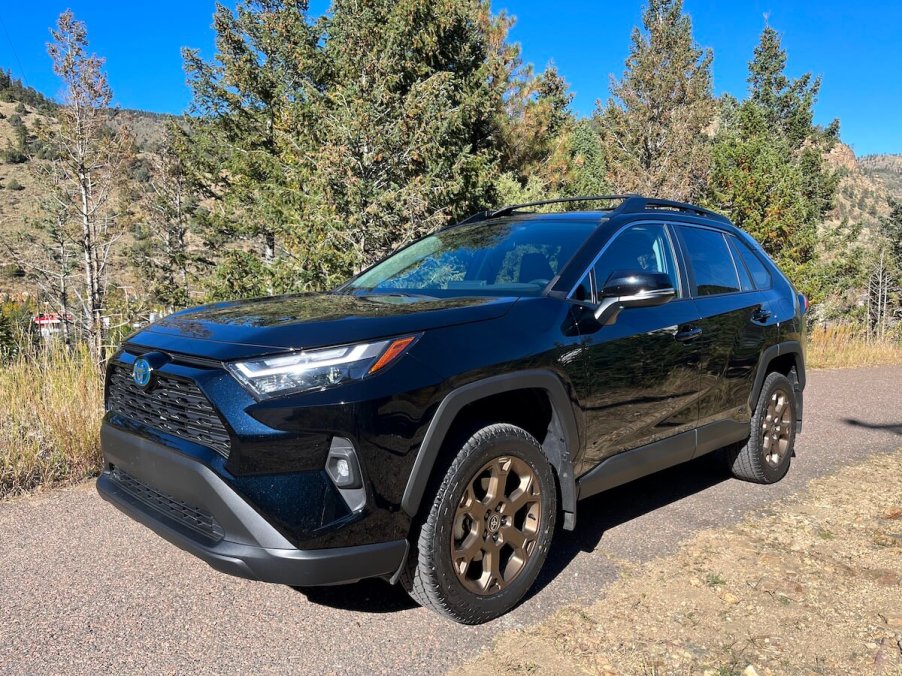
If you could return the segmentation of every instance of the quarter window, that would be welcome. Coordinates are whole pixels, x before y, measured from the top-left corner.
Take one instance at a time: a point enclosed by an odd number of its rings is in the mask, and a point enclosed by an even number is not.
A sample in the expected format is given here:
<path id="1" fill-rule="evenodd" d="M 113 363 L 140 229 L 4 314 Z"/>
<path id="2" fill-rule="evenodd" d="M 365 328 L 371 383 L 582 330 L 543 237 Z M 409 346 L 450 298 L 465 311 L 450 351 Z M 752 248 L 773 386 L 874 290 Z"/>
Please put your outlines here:
<path id="1" fill-rule="evenodd" d="M 756 288 L 760 290 L 765 290 L 770 288 L 772 284 L 772 280 L 771 275 L 766 266 L 747 244 L 734 237 L 730 237 L 733 244 L 733 248 L 744 263 L 750 272 Z"/>
<path id="2" fill-rule="evenodd" d="M 736 268 L 724 234 L 718 231 L 701 228 L 683 227 L 682 233 L 688 259 L 694 275 L 696 294 L 700 296 L 740 292 L 740 284 Z"/>

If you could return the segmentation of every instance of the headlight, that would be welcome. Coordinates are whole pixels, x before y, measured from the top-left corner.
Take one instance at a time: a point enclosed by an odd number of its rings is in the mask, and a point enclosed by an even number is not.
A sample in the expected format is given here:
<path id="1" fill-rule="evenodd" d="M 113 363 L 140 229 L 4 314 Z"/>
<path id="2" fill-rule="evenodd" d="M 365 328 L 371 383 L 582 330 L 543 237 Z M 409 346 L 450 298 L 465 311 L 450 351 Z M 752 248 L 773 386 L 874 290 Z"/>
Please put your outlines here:
<path id="1" fill-rule="evenodd" d="M 234 377 L 261 399 L 281 395 L 336 386 L 349 381 L 360 380 L 387 367 L 405 352 L 419 336 L 407 336 L 402 338 L 309 350 L 293 354 L 255 359 L 227 364 L 227 368 Z"/>

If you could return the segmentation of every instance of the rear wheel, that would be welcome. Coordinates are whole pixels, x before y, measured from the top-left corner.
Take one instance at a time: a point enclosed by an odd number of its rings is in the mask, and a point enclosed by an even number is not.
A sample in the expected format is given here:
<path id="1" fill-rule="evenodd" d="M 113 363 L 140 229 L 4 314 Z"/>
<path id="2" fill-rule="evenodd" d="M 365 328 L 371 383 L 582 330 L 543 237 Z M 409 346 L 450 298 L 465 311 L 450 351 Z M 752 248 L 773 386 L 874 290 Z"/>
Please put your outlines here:
<path id="1" fill-rule="evenodd" d="M 465 443 L 447 471 L 423 525 L 402 582 L 413 598 L 420 604 L 461 623 L 477 624 L 496 618 L 513 608 L 533 584 L 545 560 L 555 525 L 557 497 L 553 474 L 537 440 L 522 429 L 509 424 L 495 424 L 479 430 Z"/>
<path id="2" fill-rule="evenodd" d="M 796 403 L 793 384 L 785 375 L 775 372 L 768 375 L 763 384 L 756 409 L 751 422 L 751 433 L 747 442 L 740 447 L 733 449 L 729 457 L 733 474 L 738 478 L 764 484 L 774 483 L 782 479 L 788 471 L 793 453 L 795 437 Z"/>

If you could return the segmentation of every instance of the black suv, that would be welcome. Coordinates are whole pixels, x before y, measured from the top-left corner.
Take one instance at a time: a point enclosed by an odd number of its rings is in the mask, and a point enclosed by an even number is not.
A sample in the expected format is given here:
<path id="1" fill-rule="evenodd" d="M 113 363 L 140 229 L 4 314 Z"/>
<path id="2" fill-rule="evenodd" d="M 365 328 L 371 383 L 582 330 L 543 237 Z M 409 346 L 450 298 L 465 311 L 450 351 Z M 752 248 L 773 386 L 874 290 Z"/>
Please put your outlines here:
<path id="1" fill-rule="evenodd" d="M 608 206 L 596 211 L 533 214 L 530 203 L 482 213 L 408 245 L 332 292 L 218 303 L 173 314 L 131 336 L 108 365 L 102 444 L 105 464 L 97 490 L 116 507 L 220 571 L 252 579 L 297 586 L 328 585 L 377 576 L 403 585 L 418 602 L 459 622 L 481 623 L 509 611 L 532 585 L 545 559 L 557 523 L 574 530 L 579 499 L 722 448 L 736 477 L 762 483 L 778 482 L 787 472 L 802 419 L 806 301 L 752 239 L 722 216 L 689 204 L 632 196 L 574 199 Z"/>

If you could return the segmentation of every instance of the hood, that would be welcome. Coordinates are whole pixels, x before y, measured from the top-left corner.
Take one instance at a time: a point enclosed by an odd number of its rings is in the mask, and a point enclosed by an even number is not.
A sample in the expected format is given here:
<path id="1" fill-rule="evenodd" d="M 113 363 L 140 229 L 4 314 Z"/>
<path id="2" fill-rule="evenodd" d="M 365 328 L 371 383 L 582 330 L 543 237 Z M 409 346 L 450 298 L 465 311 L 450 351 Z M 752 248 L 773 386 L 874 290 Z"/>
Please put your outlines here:
<path id="1" fill-rule="evenodd" d="M 326 293 L 291 295 L 218 303 L 186 310 L 167 316 L 134 335 L 128 342 L 154 348 L 224 360 L 268 353 L 350 343 L 502 317 L 518 299 L 493 297 L 462 297 L 443 299 L 421 296 L 391 295 L 352 296 L 343 294 Z"/>

